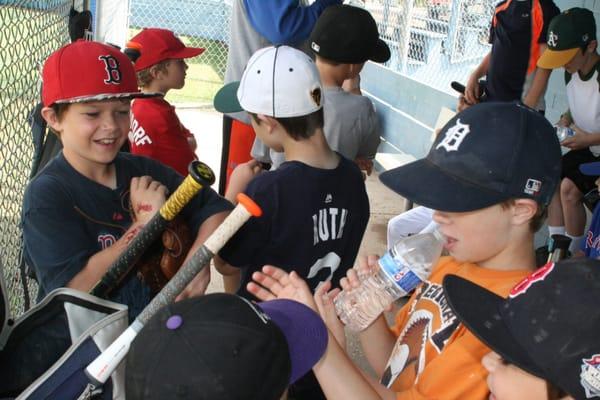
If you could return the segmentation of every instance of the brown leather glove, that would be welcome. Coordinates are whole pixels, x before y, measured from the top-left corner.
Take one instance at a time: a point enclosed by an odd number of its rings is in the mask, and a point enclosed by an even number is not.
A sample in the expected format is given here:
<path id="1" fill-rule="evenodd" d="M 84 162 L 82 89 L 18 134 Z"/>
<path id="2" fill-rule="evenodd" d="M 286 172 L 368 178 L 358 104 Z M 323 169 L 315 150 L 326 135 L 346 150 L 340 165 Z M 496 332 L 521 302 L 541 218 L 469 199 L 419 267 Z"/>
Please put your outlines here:
<path id="1" fill-rule="evenodd" d="M 146 252 L 137 263 L 138 276 L 149 286 L 154 294 L 158 293 L 180 268 L 190 249 L 193 242 L 189 228 L 182 218 L 178 217 L 171 221 L 161 236 L 161 240 L 157 240 Z"/>

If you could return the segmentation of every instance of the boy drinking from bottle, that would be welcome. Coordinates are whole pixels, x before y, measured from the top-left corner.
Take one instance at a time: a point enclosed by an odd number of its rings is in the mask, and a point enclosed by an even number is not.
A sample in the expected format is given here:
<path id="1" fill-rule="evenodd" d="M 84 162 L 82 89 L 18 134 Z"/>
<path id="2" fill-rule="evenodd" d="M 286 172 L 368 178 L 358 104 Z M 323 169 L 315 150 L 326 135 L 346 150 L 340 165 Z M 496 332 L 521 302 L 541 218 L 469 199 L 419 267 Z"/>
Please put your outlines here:
<path id="1" fill-rule="evenodd" d="M 149 158 L 118 152 L 128 136 L 131 99 L 150 95 L 138 91 L 134 69 L 129 59 L 113 47 L 96 42 L 78 41 L 56 51 L 46 60 L 43 70 L 43 117 L 62 142 L 63 150 L 29 183 L 24 196 L 22 217 L 25 260 L 35 273 L 39 286 L 38 301 L 55 288 L 66 287 L 88 292 L 126 248 L 133 238 L 163 205 L 168 193 L 174 192 L 184 178 L 173 170 Z M 225 217 L 232 205 L 209 188 L 205 188 L 181 211 L 195 239 L 189 254 L 194 252 Z M 115 301 L 128 305 L 130 319 L 134 318 L 150 300 L 150 287 L 134 273 L 124 278 L 111 297 Z M 209 269 L 204 269 L 180 296 L 202 295 L 210 278 Z"/>
<path id="2" fill-rule="evenodd" d="M 314 368 L 314 372 L 328 398 L 360 399 L 487 399 L 486 371 L 479 361 L 490 350 L 464 327 L 448 305 L 442 286 L 442 279 L 449 274 L 461 276 L 503 297 L 507 295 L 512 287 L 536 267 L 532 237 L 543 221 L 546 209 L 560 177 L 560 147 L 551 125 L 538 113 L 526 106 L 510 103 L 482 103 L 474 106 L 455 116 L 441 131 L 426 158 L 381 174 L 382 182 L 398 193 L 415 202 L 434 209 L 434 219 L 439 225 L 449 256 L 440 259 L 429 278 L 417 287 L 405 306 L 398 312 L 394 326 L 390 329 L 382 315 L 359 335 L 365 355 L 380 379 L 376 381 L 361 373 L 346 355 L 343 327 L 336 316 L 331 298 L 337 293 L 328 291 L 328 285 L 324 285 L 311 297 L 304 282 L 295 274 L 288 274 L 269 265 L 252 277 L 256 280 L 247 289 L 261 299 L 280 297 L 294 298 L 318 309 L 329 327 L 331 340 L 324 356 Z M 341 283 L 345 291 L 360 285 L 355 269 Z M 377 256 L 362 260 L 360 269 L 374 271 L 377 267 Z M 427 182 L 427 189 L 423 190 L 423 182 Z"/>

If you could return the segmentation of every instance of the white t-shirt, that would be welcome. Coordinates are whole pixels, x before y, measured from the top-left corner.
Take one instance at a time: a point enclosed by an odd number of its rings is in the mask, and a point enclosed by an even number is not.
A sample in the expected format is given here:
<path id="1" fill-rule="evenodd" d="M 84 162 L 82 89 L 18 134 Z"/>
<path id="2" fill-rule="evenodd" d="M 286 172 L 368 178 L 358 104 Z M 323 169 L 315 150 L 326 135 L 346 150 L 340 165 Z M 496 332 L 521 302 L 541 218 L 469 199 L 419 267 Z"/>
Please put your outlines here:
<path id="1" fill-rule="evenodd" d="M 581 129 L 589 133 L 600 133 L 600 85 L 599 80 L 600 76 L 599 72 L 600 66 L 600 61 L 594 67 L 590 73 L 586 76 L 581 76 L 579 72 L 574 74 L 565 73 L 565 78 L 566 88 L 570 112 L 574 123 Z M 600 145 L 590 146 L 590 150 L 595 156 L 600 156 Z"/>

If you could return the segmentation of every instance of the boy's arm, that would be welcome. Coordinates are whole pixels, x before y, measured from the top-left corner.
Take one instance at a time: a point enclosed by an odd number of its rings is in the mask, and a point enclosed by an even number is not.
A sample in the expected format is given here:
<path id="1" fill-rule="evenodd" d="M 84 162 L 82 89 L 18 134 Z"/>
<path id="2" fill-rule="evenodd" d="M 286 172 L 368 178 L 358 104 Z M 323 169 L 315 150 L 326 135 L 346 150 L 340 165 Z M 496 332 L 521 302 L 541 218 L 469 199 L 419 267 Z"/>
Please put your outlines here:
<path id="1" fill-rule="evenodd" d="M 575 135 L 567 138 L 560 144 L 573 150 L 584 149 L 591 146 L 600 145 L 600 132 L 588 132 L 583 130 L 573 123 L 570 127 L 575 131 Z"/>
<path id="2" fill-rule="evenodd" d="M 135 217 L 135 221 L 123 236 L 112 245 L 107 248 L 96 253 L 89 258 L 84 268 L 75 275 L 65 286 L 87 292 L 91 290 L 126 248 L 133 238 L 138 234 L 145 224 L 149 222 L 166 200 L 166 192 L 167 188 L 159 182 L 154 180 L 149 176 L 132 178 L 130 186 L 130 197 L 131 205 Z"/>
<path id="3" fill-rule="evenodd" d="M 489 68 L 489 64 L 491 56 L 491 50 L 482 60 L 478 67 L 472 72 L 468 79 L 466 86 L 465 93 L 465 97 L 466 101 L 470 104 L 474 104 L 478 102 L 479 96 L 479 79 L 487 74 Z"/>
<path id="4" fill-rule="evenodd" d="M 254 159 L 239 165 L 235 168 L 230 176 L 227 189 L 224 197 L 233 204 L 237 204 L 236 198 L 239 193 L 246 192 L 249 183 L 258 175 L 264 171 L 260 162 Z"/>
<path id="5" fill-rule="evenodd" d="M 375 108 L 375 107 L 369 98 L 365 98 L 368 109 L 366 116 L 367 117 L 360 122 L 366 126 L 360 127 L 369 133 L 364 138 L 359 155 L 371 160 L 375 158 L 381 140 L 380 135 L 380 129 L 379 122 Z"/>
<path id="6" fill-rule="evenodd" d="M 236 293 L 240 286 L 241 280 L 241 272 L 240 268 L 232 266 L 226 262 L 219 256 L 215 256 L 214 262 L 216 270 L 221 274 L 223 278 L 224 292 L 233 294 Z"/>
<path id="7" fill-rule="evenodd" d="M 525 95 L 523 99 L 523 103 L 531 108 L 535 108 L 540 98 L 543 94 L 547 86 L 552 70 L 550 69 L 544 69 L 538 67 L 535 72 L 532 84 L 528 91 Z M 540 54 L 544 52 L 547 46 L 544 44 L 540 44 Z"/>
<path id="8" fill-rule="evenodd" d="M 359 400 L 382 399 L 395 399 L 394 393 L 384 387 L 375 380 L 362 373 L 354 364 L 339 344 L 332 333 L 328 328 L 328 343 L 324 354 L 313 368 L 316 377 L 327 398 L 336 399 Z M 254 272 L 252 276 L 253 280 L 247 287 L 248 291 L 260 300 L 265 301 L 276 299 L 290 299 L 304 304 L 318 313 L 319 309 L 306 282 L 295 272 L 288 273 L 276 267 L 266 266 L 260 271 Z"/>
<path id="9" fill-rule="evenodd" d="M 359 333 L 359 338 L 363 352 L 369 363 L 378 376 L 382 376 L 386 367 L 389 358 L 392 352 L 396 339 L 396 337 L 389 328 L 384 315 L 382 314 L 366 329 Z M 406 315 L 405 305 L 399 312 L 398 319 L 402 319 L 402 315 Z"/>
<path id="10" fill-rule="evenodd" d="M 328 330 L 329 335 L 328 344 L 325 353 L 319 361 L 313 368 L 313 370 L 321 387 L 327 398 L 335 399 L 356 400 L 385 399 L 394 400 L 396 395 L 390 390 L 384 387 L 375 380 L 360 371 L 341 348 Z"/>
<path id="11" fill-rule="evenodd" d="M 317 0 L 309 6 L 304 7 L 299 5 L 297 0 L 274 0 L 270 1 L 260 0 L 244 0 L 247 10 L 248 18 L 254 29 L 274 45 L 279 44 L 295 44 L 307 39 L 316 21 L 325 8 L 331 5 L 341 4 L 343 0 Z"/>
<path id="12" fill-rule="evenodd" d="M 206 219 L 201 225 L 198 231 L 196 238 L 187 255 L 184 264 L 186 263 L 223 221 L 229 213 L 229 211 L 224 211 L 215 214 Z M 208 266 L 201 270 L 198 274 L 177 297 L 176 301 L 184 299 L 203 295 L 210 281 L 210 267 Z"/>

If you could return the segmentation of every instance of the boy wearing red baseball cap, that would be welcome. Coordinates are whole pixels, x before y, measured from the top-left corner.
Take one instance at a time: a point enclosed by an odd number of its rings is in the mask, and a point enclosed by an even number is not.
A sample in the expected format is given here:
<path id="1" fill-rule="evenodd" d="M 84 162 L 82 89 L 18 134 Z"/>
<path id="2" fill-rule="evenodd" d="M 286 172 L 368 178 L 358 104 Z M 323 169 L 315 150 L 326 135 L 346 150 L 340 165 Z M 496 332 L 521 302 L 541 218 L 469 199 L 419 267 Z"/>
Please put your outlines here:
<path id="1" fill-rule="evenodd" d="M 63 150 L 29 183 L 24 196 L 22 221 L 25 260 L 35 273 L 39 286 L 38 301 L 57 287 L 68 287 L 88 292 L 124 250 L 129 242 L 152 217 L 164 202 L 168 192 L 174 192 L 184 179 L 174 171 L 151 159 L 118 152 L 127 137 L 131 99 L 155 96 L 138 90 L 135 74 L 130 60 L 115 48 L 97 42 L 79 41 L 62 47 L 48 58 L 43 69 L 43 117 L 62 142 Z M 206 188 L 181 211 L 196 239 L 190 251 L 194 252 L 224 218 L 232 206 L 210 188 Z M 129 306 L 130 318 L 134 318 L 150 300 L 150 288 L 135 275 L 125 277 L 110 299 Z M 181 297 L 202 294 L 211 276 L 207 270 L 191 283 Z M 136 220 L 131 216 L 130 210 L 135 210 Z"/>
<path id="2" fill-rule="evenodd" d="M 155 28 L 146 28 L 132 38 L 127 45 L 128 49 L 134 49 L 137 57 L 134 61 L 134 67 L 137 74 L 138 83 L 143 93 L 160 92 L 162 96 L 137 100 L 132 103 L 131 127 L 129 138 L 132 153 L 146 156 L 157 160 L 173 168 L 182 175 L 186 175 L 189 163 L 196 159 L 195 151 L 196 143 L 192 134 L 180 121 L 173 106 L 166 101 L 164 97 L 169 90 L 183 88 L 188 67 L 184 59 L 198 56 L 204 52 L 203 48 L 186 47 L 182 41 L 170 30 Z"/>

